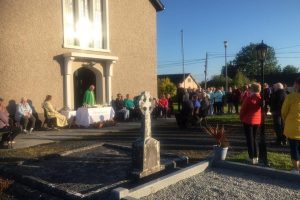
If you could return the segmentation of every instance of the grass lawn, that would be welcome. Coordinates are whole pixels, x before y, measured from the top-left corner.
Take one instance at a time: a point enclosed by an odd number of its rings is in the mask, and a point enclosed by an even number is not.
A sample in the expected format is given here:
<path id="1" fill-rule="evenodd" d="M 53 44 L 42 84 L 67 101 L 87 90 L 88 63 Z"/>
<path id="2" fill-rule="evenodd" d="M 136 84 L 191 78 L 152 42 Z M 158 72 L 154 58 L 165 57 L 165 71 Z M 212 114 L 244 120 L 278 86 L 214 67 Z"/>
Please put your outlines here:
<path id="1" fill-rule="evenodd" d="M 209 123 L 229 124 L 241 124 L 241 122 L 238 114 L 224 114 L 222 115 L 218 115 L 208 116 L 207 119 Z M 266 119 L 266 125 L 270 125 L 272 124 L 272 120 L 270 116 L 269 115 Z M 176 103 L 174 103 L 174 111 L 175 113 L 178 112 L 178 104 Z M 225 106 L 225 108 L 224 112 L 227 113 L 227 106 Z"/>
<path id="2" fill-rule="evenodd" d="M 292 165 L 291 161 L 290 156 L 289 154 L 284 153 L 268 152 L 268 158 L 271 168 L 274 168 L 280 170 L 290 170 L 292 169 Z M 240 162 L 241 163 L 246 163 L 246 159 L 248 158 L 248 154 L 247 152 L 244 152 L 228 157 L 228 161 Z"/>
<path id="3" fill-rule="evenodd" d="M 207 121 L 210 123 L 229 124 L 241 124 L 241 122 L 239 118 L 239 115 L 235 114 L 225 114 L 221 115 L 217 115 L 209 116 L 207 117 Z"/>

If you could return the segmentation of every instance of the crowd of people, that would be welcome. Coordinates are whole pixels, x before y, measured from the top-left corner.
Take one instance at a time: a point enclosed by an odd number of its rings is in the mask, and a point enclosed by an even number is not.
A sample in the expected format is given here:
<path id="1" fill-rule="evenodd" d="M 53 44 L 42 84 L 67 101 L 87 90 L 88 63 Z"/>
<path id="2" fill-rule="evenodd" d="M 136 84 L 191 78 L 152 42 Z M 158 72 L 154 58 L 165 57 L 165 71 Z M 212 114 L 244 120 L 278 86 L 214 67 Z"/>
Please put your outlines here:
<path id="1" fill-rule="evenodd" d="M 185 128 L 189 126 L 190 124 L 193 125 L 200 125 L 201 127 L 201 121 L 207 118 L 205 117 L 209 114 L 210 106 L 210 100 L 209 95 L 205 91 L 200 89 L 194 90 L 189 89 L 189 90 L 178 91 L 178 108 L 179 112 L 175 115 L 177 123 L 181 128 Z"/>
<path id="2" fill-rule="evenodd" d="M 222 115 L 226 112 L 231 114 L 235 113 L 239 115 L 240 119 L 243 124 L 248 151 L 248 161 L 252 164 L 259 164 L 257 138 L 260 132 L 260 127 L 262 123 L 262 115 L 272 117 L 274 130 L 276 134 L 276 144 L 286 147 L 289 143 L 291 158 L 293 165 L 293 172 L 299 173 L 300 161 L 300 77 L 295 81 L 294 88 L 294 92 L 290 94 L 285 84 L 277 83 L 271 86 L 265 83 L 263 87 L 258 83 L 248 84 L 241 88 L 233 87 L 229 87 L 226 93 L 223 87 L 217 88 L 211 87 L 206 90 L 200 89 L 182 89 L 177 91 L 178 97 L 178 108 L 180 112 L 176 116 L 177 122 L 180 127 L 186 127 L 190 123 L 192 124 L 198 122 L 199 119 L 204 119 L 208 115 Z"/>
<path id="3" fill-rule="evenodd" d="M 126 121 L 133 120 L 137 120 L 141 119 L 141 112 L 139 106 L 139 104 L 140 96 L 136 96 L 132 99 L 129 94 L 126 94 L 126 96 L 124 99 L 122 94 L 118 93 L 116 99 L 111 102 L 113 108 L 114 108 L 116 115 L 115 119 L 118 120 L 122 120 Z M 172 98 L 170 94 L 166 94 L 168 95 L 161 95 L 160 99 L 154 98 L 152 98 L 152 102 L 153 110 L 152 114 L 153 118 L 166 118 L 171 117 L 174 113 L 173 102 Z"/>
<path id="4" fill-rule="evenodd" d="M 299 174 L 300 146 L 300 77 L 294 82 L 294 92 L 290 94 L 286 88 L 282 83 L 276 83 L 270 88 L 268 84 L 264 84 L 263 88 L 259 83 L 253 83 L 246 88 L 249 92 L 246 97 L 242 98 L 242 103 L 240 113 L 240 118 L 243 124 L 248 151 L 248 161 L 252 164 L 259 164 L 258 154 L 259 150 L 256 137 L 259 135 L 260 126 L 262 125 L 263 116 L 272 115 L 274 130 L 276 134 L 276 141 L 278 145 L 286 146 L 289 142 L 291 159 L 293 164 L 293 168 L 292 172 Z"/>
<path id="5" fill-rule="evenodd" d="M 227 109 L 227 113 L 234 113 L 238 114 L 243 125 L 248 150 L 249 162 L 256 164 L 259 162 L 258 157 L 258 150 L 257 139 L 262 121 L 262 116 L 272 115 L 274 130 L 276 134 L 276 141 L 278 145 L 285 146 L 289 144 L 291 157 L 294 169 L 293 171 L 299 173 L 300 161 L 300 77 L 295 81 L 294 88 L 295 92 L 289 93 L 286 86 L 281 83 L 277 83 L 270 87 L 267 83 L 262 86 L 258 83 L 247 84 L 243 88 L 229 87 L 226 93 L 223 87 L 216 88 L 212 87 L 205 90 L 200 88 L 195 90 L 189 89 L 185 90 L 179 88 L 177 92 L 178 102 L 178 113 L 174 113 L 174 108 L 173 97 L 169 94 L 162 94 L 159 99 L 153 98 L 152 100 L 153 110 L 152 114 L 153 118 L 167 118 L 175 115 L 178 125 L 182 128 L 186 128 L 189 124 L 201 126 L 201 121 L 209 115 L 223 115 Z M 38 118 L 34 108 L 27 98 L 23 97 L 20 102 L 16 105 L 15 112 L 11 115 L 7 110 L 4 99 L 0 98 L 0 132 L 4 133 L 2 135 L 1 144 L 4 145 L 9 142 L 13 142 L 13 139 L 21 132 L 31 134 L 35 128 Z M 121 94 L 117 94 L 117 98 L 111 102 L 116 114 L 116 120 L 137 120 L 141 118 L 141 112 L 139 106 L 139 95 L 133 98 L 127 93 L 124 99 Z M 52 95 L 47 95 L 42 105 L 44 110 L 45 118 L 53 119 L 56 126 L 60 127 L 64 127 L 68 125 L 68 121 L 66 117 L 53 108 Z M 94 103 L 93 87 L 91 86 L 85 96 L 85 104 Z"/>

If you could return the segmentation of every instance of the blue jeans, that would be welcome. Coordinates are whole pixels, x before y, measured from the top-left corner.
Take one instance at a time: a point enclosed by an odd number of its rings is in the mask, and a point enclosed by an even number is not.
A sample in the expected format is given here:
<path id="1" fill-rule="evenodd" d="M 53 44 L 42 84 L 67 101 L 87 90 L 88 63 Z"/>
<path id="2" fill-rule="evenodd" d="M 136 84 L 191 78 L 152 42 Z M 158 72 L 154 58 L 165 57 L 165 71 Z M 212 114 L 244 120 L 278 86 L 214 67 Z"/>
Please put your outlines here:
<path id="1" fill-rule="evenodd" d="M 117 110 L 117 114 L 119 114 L 123 115 L 123 119 L 125 120 L 129 119 L 130 112 L 128 112 L 130 111 L 125 108 L 124 108 L 122 109 L 118 111 Z"/>

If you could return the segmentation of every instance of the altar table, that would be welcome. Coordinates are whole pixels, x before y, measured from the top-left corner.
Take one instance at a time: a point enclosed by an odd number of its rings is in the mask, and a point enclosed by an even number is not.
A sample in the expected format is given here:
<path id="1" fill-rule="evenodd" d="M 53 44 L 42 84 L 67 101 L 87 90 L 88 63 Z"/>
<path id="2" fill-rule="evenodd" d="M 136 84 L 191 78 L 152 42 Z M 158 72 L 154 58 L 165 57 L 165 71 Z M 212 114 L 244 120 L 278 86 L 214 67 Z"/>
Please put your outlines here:
<path id="1" fill-rule="evenodd" d="M 114 118 L 115 114 L 115 113 L 112 107 L 106 107 L 94 108 L 90 108 L 80 107 L 76 112 L 76 124 L 79 126 L 89 127 L 89 125 L 99 122 L 103 122 L 108 120 L 112 120 Z"/>

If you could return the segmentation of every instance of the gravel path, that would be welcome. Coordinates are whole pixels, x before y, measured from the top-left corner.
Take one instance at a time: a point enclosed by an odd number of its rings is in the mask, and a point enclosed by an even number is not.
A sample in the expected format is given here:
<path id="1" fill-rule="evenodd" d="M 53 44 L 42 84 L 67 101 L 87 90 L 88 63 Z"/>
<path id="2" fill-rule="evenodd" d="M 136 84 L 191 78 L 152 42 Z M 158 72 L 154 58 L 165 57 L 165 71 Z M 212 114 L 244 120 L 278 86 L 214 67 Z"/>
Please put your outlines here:
<path id="1" fill-rule="evenodd" d="M 290 183 L 285 181 L 270 179 L 270 178 L 252 175 L 221 169 L 214 169 L 188 179 L 178 182 L 178 183 L 149 196 L 141 199 L 144 200 L 175 200 L 210 199 L 244 199 L 242 200 L 251 199 L 256 200 L 260 199 L 281 200 L 285 200 L 300 199 L 300 184 Z"/>

